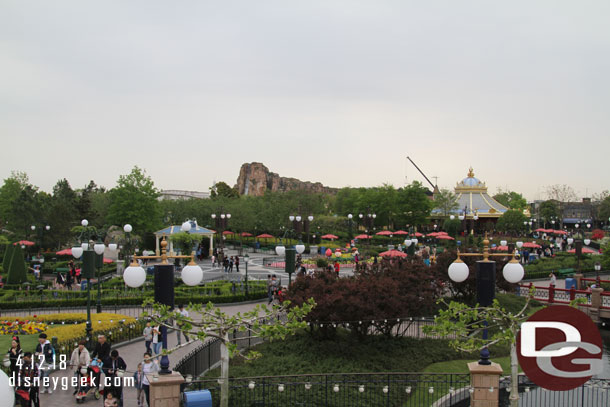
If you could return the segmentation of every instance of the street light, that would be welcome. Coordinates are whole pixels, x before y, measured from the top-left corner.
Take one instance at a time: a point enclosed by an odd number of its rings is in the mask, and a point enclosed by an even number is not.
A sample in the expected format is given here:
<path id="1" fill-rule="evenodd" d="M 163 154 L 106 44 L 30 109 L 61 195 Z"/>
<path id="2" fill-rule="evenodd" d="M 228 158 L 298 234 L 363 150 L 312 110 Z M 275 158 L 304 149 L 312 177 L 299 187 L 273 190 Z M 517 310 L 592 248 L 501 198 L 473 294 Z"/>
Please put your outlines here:
<path id="1" fill-rule="evenodd" d="M 601 288 L 600 284 L 601 284 L 600 276 L 599 273 L 601 270 L 601 265 L 598 261 L 594 264 L 594 268 L 596 272 L 596 286 L 597 288 Z"/>
<path id="2" fill-rule="evenodd" d="M 46 224 L 44 225 L 46 226 L 37 228 L 37 226 L 35 225 L 31 225 L 30 227 L 32 231 L 36 231 L 38 228 L 38 231 L 37 235 L 39 240 L 39 247 L 42 251 L 43 239 L 43 233 L 46 232 L 50 231 L 51 227 L 50 225 Z"/>
<path id="3" fill-rule="evenodd" d="M 353 216 L 351 213 L 347 215 L 348 220 L 349 234 L 349 239 L 351 240 L 353 236 L 352 231 L 352 226 L 353 220 L 352 222 Z"/>
<path id="4" fill-rule="evenodd" d="M 493 254 L 489 252 L 489 241 L 486 235 L 483 241 L 483 253 L 463 253 L 457 252 L 457 259 L 448 267 L 448 273 L 451 280 L 457 283 L 463 282 L 467 279 L 469 272 L 468 266 L 461 260 L 460 256 L 482 256 L 483 260 L 476 261 L 477 297 L 477 303 L 483 307 L 487 307 L 491 305 L 495 296 L 496 272 L 496 262 L 488 259 L 489 257 L 496 256 L 506 257 L 506 254 L 497 253 Z M 518 283 L 524 277 L 524 269 L 515 258 L 515 254 L 512 252 L 512 259 L 503 267 L 503 275 L 506 281 L 510 283 Z M 481 358 L 478 363 L 481 365 L 488 365 L 492 363 L 489 360 L 490 353 L 487 347 L 481 350 Z M 488 339 L 488 332 L 486 327 L 483 331 L 483 340 Z"/>
<path id="5" fill-rule="evenodd" d="M 223 231 L 228 229 L 228 222 L 231 217 L 231 213 L 224 213 L 224 209 L 220 207 L 219 214 L 212 213 L 211 218 L 215 220 L 216 229 L 219 236 L 219 247 L 224 249 L 224 240 Z"/>
<path id="6" fill-rule="evenodd" d="M 250 298 L 249 297 L 248 278 L 248 270 L 249 256 L 247 252 L 246 253 L 244 257 L 245 267 L 245 285 L 246 299 Z"/>
<path id="7" fill-rule="evenodd" d="M 167 255 L 167 247 L 168 243 L 164 235 L 161 244 L 161 256 L 140 256 L 134 255 L 133 260 L 129 267 L 125 270 L 123 277 L 126 285 L 133 288 L 138 288 L 146 281 L 146 271 L 138 264 L 137 259 L 161 259 L 161 263 L 154 266 L 154 301 L 170 308 L 170 312 L 174 307 L 174 265 L 169 263 L 167 259 L 184 259 L 191 258 L 189 264 L 182 269 L 181 278 L 184 283 L 191 286 L 199 284 L 203 277 L 203 273 L 201 269 L 194 261 L 194 252 L 189 255 Z M 163 355 L 160 362 L 160 374 L 171 374 L 169 359 L 167 355 Z M 167 327 L 161 325 L 161 330 L 163 345 L 163 349 L 167 349 Z"/>

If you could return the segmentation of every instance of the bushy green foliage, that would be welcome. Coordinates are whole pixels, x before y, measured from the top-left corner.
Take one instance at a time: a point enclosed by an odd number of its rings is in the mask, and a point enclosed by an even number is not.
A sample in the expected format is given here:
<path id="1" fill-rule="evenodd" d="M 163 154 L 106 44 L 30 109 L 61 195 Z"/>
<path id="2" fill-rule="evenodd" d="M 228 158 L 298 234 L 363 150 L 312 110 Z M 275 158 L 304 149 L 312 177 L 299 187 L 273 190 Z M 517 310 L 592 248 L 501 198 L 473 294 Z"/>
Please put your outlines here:
<path id="1" fill-rule="evenodd" d="M 27 281 L 27 267 L 24 259 L 24 255 L 23 251 L 20 246 L 16 245 L 12 251 L 11 257 L 7 274 L 7 284 L 20 284 Z"/>

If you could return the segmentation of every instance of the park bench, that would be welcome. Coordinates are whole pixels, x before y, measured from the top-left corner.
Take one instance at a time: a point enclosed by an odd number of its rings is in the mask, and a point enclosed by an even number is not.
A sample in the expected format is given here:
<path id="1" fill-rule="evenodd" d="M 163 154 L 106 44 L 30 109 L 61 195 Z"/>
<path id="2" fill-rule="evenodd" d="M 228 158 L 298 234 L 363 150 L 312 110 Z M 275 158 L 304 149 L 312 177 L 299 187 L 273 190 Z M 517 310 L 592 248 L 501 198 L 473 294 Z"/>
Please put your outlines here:
<path id="1" fill-rule="evenodd" d="M 575 269 L 573 268 L 567 268 L 563 269 L 559 269 L 557 272 L 558 275 L 564 277 L 574 273 Z"/>

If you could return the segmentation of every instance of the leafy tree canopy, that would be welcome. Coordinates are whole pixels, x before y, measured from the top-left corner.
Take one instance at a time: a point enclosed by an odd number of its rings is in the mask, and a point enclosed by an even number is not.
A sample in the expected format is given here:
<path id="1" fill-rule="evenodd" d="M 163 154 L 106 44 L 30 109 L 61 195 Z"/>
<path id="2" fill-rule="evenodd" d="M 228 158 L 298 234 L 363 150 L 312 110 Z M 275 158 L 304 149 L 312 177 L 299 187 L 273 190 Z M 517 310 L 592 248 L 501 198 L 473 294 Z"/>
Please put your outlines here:
<path id="1" fill-rule="evenodd" d="M 434 199 L 435 208 L 438 208 L 441 212 L 442 215 L 446 216 L 458 209 L 458 199 L 457 195 L 453 192 L 447 189 L 440 189 L 439 193 L 435 194 Z"/>
<path id="2" fill-rule="evenodd" d="M 499 189 L 497 193 L 492 197 L 497 201 L 503 205 L 511 209 L 517 209 L 524 210 L 527 206 L 527 202 L 525 198 L 518 192 Z"/>
<path id="3" fill-rule="evenodd" d="M 499 219 L 496 226 L 497 229 L 503 232 L 510 232 L 517 233 L 522 231 L 526 228 L 522 222 L 527 221 L 527 217 L 523 213 L 521 210 L 516 210 L 512 209 L 505 212 Z"/>
<path id="4" fill-rule="evenodd" d="M 238 190 L 235 188 L 230 187 L 227 183 L 221 181 L 214 184 L 210 189 L 210 197 L 213 199 L 218 197 L 233 198 L 239 198 L 240 196 Z"/>

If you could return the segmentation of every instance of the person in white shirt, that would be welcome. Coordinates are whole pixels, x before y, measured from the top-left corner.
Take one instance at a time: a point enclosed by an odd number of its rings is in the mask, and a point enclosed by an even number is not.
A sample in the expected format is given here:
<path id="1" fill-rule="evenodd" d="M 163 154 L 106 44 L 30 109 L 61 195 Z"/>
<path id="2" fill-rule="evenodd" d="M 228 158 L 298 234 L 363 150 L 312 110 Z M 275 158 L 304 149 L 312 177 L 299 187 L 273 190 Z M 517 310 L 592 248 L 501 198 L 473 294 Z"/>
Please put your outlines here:
<path id="1" fill-rule="evenodd" d="M 178 345 L 181 345 L 181 337 L 183 334 L 186 342 L 187 343 L 189 342 L 189 338 L 186 333 L 184 333 L 180 330 L 181 326 L 177 324 L 177 339 Z M 183 304 L 181 304 L 177 307 L 179 308 L 179 313 L 183 316 L 188 318 L 189 314 L 187 310 L 185 309 Z"/>
<path id="2" fill-rule="evenodd" d="M 150 380 L 155 373 L 159 371 L 159 367 L 156 360 L 152 360 L 150 353 L 146 352 L 144 355 L 144 360 L 142 363 L 142 370 L 143 374 L 142 383 L 142 388 L 144 392 L 147 404 L 147 406 L 150 406 L 150 400 L 149 402 L 150 394 L 149 395 L 150 387 Z"/>

